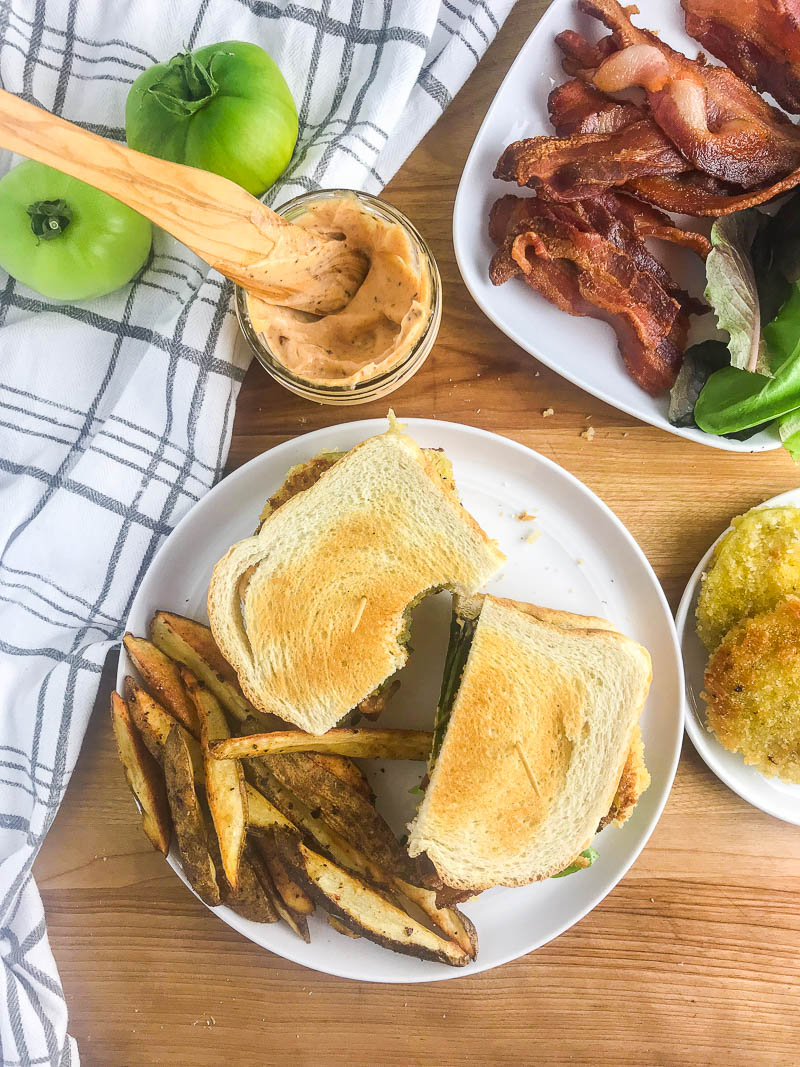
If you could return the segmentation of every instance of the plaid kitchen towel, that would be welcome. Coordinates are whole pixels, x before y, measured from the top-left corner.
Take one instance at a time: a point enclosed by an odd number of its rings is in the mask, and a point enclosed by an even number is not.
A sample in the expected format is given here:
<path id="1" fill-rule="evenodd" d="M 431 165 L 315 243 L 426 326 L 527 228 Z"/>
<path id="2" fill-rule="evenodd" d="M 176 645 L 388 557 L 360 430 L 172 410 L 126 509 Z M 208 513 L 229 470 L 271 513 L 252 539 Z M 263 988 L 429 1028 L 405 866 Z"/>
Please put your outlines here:
<path id="1" fill-rule="evenodd" d="M 231 285 L 168 236 L 156 231 L 151 255 L 141 274 L 123 290 L 89 303 L 67 305 L 46 301 L 0 272 L 0 959 L 0 1057 L 6 1066 L 79 1063 L 76 1045 L 67 1033 L 67 1011 L 30 868 L 61 801 L 80 748 L 107 652 L 119 642 L 134 592 L 164 537 L 222 473 L 229 443 L 235 402 L 247 363 L 231 308 Z M 288 80 L 300 113 L 300 138 L 292 162 L 268 200 L 277 203 L 308 189 L 336 186 L 379 191 L 456 93 L 501 25 L 514 0 L 132 0 L 0 0 L 0 86 L 111 139 L 124 140 L 124 105 L 129 86 L 143 69 L 185 48 L 233 38 L 257 42 L 271 53 Z M 18 161 L 0 150 L 0 174 Z"/>

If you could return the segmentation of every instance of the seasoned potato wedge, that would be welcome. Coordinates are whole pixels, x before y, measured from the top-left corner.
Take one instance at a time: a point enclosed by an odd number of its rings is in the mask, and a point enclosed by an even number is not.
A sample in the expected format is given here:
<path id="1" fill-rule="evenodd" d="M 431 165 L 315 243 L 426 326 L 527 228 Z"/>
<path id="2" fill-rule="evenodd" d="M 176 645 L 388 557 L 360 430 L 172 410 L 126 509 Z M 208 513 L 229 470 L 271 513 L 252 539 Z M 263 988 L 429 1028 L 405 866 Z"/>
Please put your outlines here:
<path id="1" fill-rule="evenodd" d="M 308 753 L 307 757 L 325 768 L 331 773 L 340 778 L 358 792 L 362 793 L 371 804 L 375 799 L 375 795 L 366 776 L 360 766 L 351 758 L 339 755 L 320 753 Z"/>
<path id="2" fill-rule="evenodd" d="M 125 648 L 148 688 L 159 702 L 179 721 L 184 725 L 195 738 L 200 738 L 200 729 L 195 708 L 186 691 L 182 681 L 177 663 L 148 640 L 126 633 L 123 639 Z"/>
<path id="3" fill-rule="evenodd" d="M 227 711 L 241 722 L 255 711 L 241 693 L 233 669 L 222 656 L 213 640 L 210 628 L 179 615 L 159 610 L 154 616 L 151 625 L 152 642 L 166 655 L 183 664 L 212 692 Z"/>
<path id="4" fill-rule="evenodd" d="M 409 901 L 418 907 L 439 930 L 458 945 L 468 956 L 471 961 L 476 958 L 478 950 L 478 940 L 476 928 L 469 918 L 455 907 L 439 907 L 436 902 L 436 895 L 435 891 L 413 885 L 395 876 L 392 880 L 392 885 L 400 895 L 402 901 Z"/>
<path id="5" fill-rule="evenodd" d="M 279 915 L 270 896 L 264 889 L 256 873 L 246 851 L 239 861 L 239 884 L 236 890 L 227 889 L 223 902 L 240 916 L 255 922 L 272 923 L 279 921 Z"/>
<path id="6" fill-rule="evenodd" d="M 327 919 L 330 926 L 337 932 L 353 939 L 359 939 L 361 934 L 349 929 L 343 922 L 334 915 L 328 914 Z"/>
<path id="7" fill-rule="evenodd" d="M 478 946 L 477 934 L 471 921 L 457 907 L 438 907 L 435 891 L 418 886 L 390 873 L 332 829 L 270 774 L 265 771 L 259 780 L 271 799 L 270 808 L 279 808 L 306 837 L 313 840 L 342 867 L 366 879 L 402 906 L 409 902 L 419 908 L 438 929 L 462 948 L 472 960 L 476 957 Z M 275 829 L 280 829 L 279 824 L 274 822 Z"/>
<path id="8" fill-rule="evenodd" d="M 264 889 L 249 858 L 250 849 L 246 846 L 245 851 L 240 860 L 239 871 L 239 884 L 236 890 L 232 889 L 225 876 L 219 849 L 219 844 L 210 814 L 204 805 L 203 809 L 206 826 L 206 835 L 209 851 L 216 868 L 222 903 L 243 917 L 255 922 L 270 923 L 278 921 L 279 917 L 270 897 Z"/>
<path id="9" fill-rule="evenodd" d="M 459 945 L 443 938 L 423 926 L 379 892 L 329 859 L 308 848 L 291 835 L 278 833 L 275 838 L 282 857 L 294 879 L 300 882 L 317 902 L 351 929 L 369 940 L 403 954 L 456 966 L 465 966 L 471 958 Z"/>
<path id="10" fill-rule="evenodd" d="M 301 886 L 292 879 L 275 844 L 274 832 L 268 832 L 259 838 L 259 845 L 261 854 L 268 868 L 273 884 L 285 903 L 293 912 L 305 915 L 313 914 L 314 908 L 314 902 Z"/>
<path id="11" fill-rule="evenodd" d="M 273 882 L 267 865 L 260 850 L 260 843 L 257 838 L 253 843 L 253 849 L 250 858 L 257 876 L 278 914 L 304 942 L 310 943 L 307 916 L 295 912 L 287 906 L 277 891 Z"/>
<path id="12" fill-rule="evenodd" d="M 257 830 L 261 829 L 265 830 L 276 827 L 290 830 L 294 830 L 294 824 L 288 819 L 260 792 L 249 782 L 245 782 L 245 789 L 247 796 L 248 826 Z"/>
<path id="13" fill-rule="evenodd" d="M 228 723 L 220 703 L 211 691 L 200 684 L 185 672 L 183 678 L 200 720 L 204 756 L 206 796 L 219 843 L 224 873 L 232 889 L 237 890 L 240 858 L 244 848 L 247 825 L 247 797 L 241 764 L 235 760 L 218 761 L 209 755 L 209 744 L 229 736 Z"/>
<path id="14" fill-rule="evenodd" d="M 230 738 L 213 744 L 211 748 L 212 754 L 219 759 L 247 758 L 279 753 L 309 752 L 338 754 L 353 757 L 427 761 L 430 751 L 433 734 L 424 730 L 335 728 L 322 735 L 315 736 L 300 730 L 284 730 Z"/>
<path id="15" fill-rule="evenodd" d="M 132 718 L 138 728 L 149 751 L 158 762 L 163 764 L 163 750 L 168 735 L 172 727 L 177 724 L 184 734 L 192 765 L 196 783 L 203 786 L 205 779 L 204 763 L 200 744 L 171 714 L 130 677 L 126 677 L 124 686 L 124 690 Z"/>
<path id="16" fill-rule="evenodd" d="M 164 767 L 168 800 L 173 820 L 177 842 L 185 874 L 195 892 L 210 906 L 217 906 L 222 901 L 215 868 L 208 846 L 204 816 L 197 797 L 191 761 L 186 741 L 186 732 L 177 722 L 169 731 L 164 748 Z"/>
<path id="17" fill-rule="evenodd" d="M 322 767 L 304 758 L 303 754 L 282 754 L 266 756 L 246 761 L 248 768 L 252 768 L 254 782 L 260 789 L 259 766 L 263 766 L 310 809 L 318 812 L 327 824 L 362 851 L 373 857 L 377 864 L 396 874 L 414 880 L 417 868 L 404 851 L 391 829 L 373 805 L 361 794 Z M 272 800 L 267 787 L 264 794 Z"/>
<path id="18" fill-rule="evenodd" d="M 127 781 L 141 808 L 143 829 L 154 847 L 166 855 L 169 851 L 171 824 L 164 777 L 160 767 L 146 746 L 131 717 L 127 704 L 119 694 L 112 692 L 110 709 L 112 725 L 120 759 L 123 765 Z"/>

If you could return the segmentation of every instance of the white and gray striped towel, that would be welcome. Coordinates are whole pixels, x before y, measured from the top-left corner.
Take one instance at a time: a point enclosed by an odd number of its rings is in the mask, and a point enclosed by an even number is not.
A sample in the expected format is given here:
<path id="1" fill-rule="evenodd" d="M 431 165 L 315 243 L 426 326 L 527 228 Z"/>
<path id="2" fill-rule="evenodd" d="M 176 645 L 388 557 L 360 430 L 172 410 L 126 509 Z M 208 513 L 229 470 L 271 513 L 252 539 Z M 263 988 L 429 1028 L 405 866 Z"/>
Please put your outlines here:
<path id="1" fill-rule="evenodd" d="M 30 867 L 61 801 L 80 748 L 106 655 L 119 641 L 134 591 L 165 535 L 220 475 L 227 455 L 236 396 L 245 370 L 245 355 L 236 355 L 230 284 L 166 235 L 157 231 L 151 257 L 139 277 L 122 291 L 80 306 L 49 303 L 0 272 L 0 959 L 0 1058 L 5 1066 L 78 1063 L 77 1047 L 67 1033 L 67 1011 Z M 227 39 L 251 40 L 268 49 L 286 76 L 300 111 L 300 139 L 292 163 L 269 198 L 278 203 L 307 189 L 337 186 L 379 191 L 457 92 L 502 23 L 514 0 L 128 0 L 0 0 L 0 86 L 111 139 L 123 140 L 124 98 L 140 71 L 184 48 Z M 0 150 L 0 174 L 17 161 Z"/>

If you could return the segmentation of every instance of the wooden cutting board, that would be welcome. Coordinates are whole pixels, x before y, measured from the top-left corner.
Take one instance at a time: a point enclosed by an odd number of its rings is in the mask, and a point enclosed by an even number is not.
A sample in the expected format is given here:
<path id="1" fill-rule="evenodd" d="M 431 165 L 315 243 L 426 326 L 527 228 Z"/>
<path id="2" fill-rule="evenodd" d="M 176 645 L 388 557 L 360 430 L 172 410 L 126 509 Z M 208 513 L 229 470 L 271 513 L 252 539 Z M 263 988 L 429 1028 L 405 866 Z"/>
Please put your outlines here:
<path id="1" fill-rule="evenodd" d="M 687 741 L 671 798 L 650 843 L 623 882 L 583 922 L 540 951 L 492 972 L 428 986 L 382 987 L 323 976 L 263 952 L 205 911 L 150 848 L 142 833 L 113 748 L 106 712 L 111 671 L 63 805 L 35 867 L 83 1066 L 190 1064 L 203 1067 L 264 1065 L 554 1064 L 619 1065 L 738 1064 L 797 1065 L 800 1057 L 800 831 L 749 807 L 713 777 Z M 630 529 L 648 555 L 674 607 L 697 560 L 735 514 L 800 483 L 800 475 L 784 452 L 741 455 L 704 448 L 631 420 L 558 378 L 509 341 L 481 315 L 461 282 L 451 247 L 451 211 L 461 171 L 483 115 L 518 49 L 546 6 L 542 0 L 518 0 L 503 29 L 460 94 L 385 191 L 388 199 L 409 215 L 432 245 L 444 280 L 444 317 L 437 347 L 421 372 L 391 400 L 399 414 L 464 422 L 509 436 L 554 459 L 597 492 Z M 229 466 L 234 466 L 294 435 L 348 419 L 384 416 L 387 401 L 345 410 L 310 405 L 282 390 L 254 363 L 240 395 Z M 593 441 L 580 436 L 589 424 L 596 428 Z"/>

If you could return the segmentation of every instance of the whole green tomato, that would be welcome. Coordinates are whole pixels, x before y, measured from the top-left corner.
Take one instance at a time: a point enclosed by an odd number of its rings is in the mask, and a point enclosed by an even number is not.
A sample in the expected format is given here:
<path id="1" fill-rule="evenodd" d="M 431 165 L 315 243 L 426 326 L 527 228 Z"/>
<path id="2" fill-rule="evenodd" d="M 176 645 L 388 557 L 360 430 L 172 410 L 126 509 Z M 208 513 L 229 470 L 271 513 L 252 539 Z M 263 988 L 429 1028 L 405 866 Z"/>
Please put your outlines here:
<path id="1" fill-rule="evenodd" d="M 165 64 L 156 65 L 143 72 L 131 86 L 126 105 L 126 134 L 129 147 L 160 158 L 210 171 L 230 179 L 254 195 L 260 195 L 274 183 L 291 158 L 298 134 L 297 112 L 291 93 L 277 65 L 263 49 L 252 43 L 229 41 L 181 53 Z"/>
<path id="2" fill-rule="evenodd" d="M 0 266 L 13 277 L 46 297 L 66 301 L 86 300 L 109 293 L 130 281 L 147 260 L 153 234 L 149 221 L 108 195 L 78 180 L 37 162 L 26 161 L 13 168 L 0 181 Z"/>

